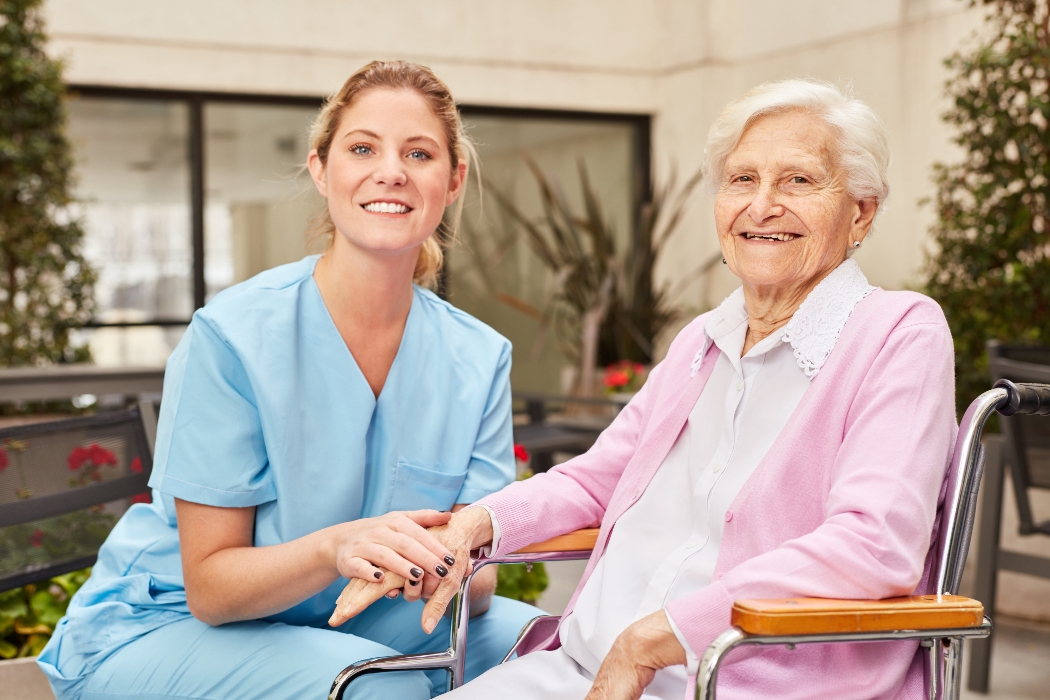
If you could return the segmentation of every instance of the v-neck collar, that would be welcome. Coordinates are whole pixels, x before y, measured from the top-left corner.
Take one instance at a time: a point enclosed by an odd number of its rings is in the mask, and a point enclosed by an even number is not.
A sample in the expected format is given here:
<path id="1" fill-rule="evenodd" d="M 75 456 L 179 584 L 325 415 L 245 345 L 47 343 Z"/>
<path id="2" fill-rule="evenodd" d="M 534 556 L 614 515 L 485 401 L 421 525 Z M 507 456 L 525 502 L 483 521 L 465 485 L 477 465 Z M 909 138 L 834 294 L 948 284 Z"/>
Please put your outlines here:
<path id="1" fill-rule="evenodd" d="M 412 293 L 412 300 L 398 348 L 379 395 L 375 395 L 373 391 L 351 351 L 339 331 L 334 319 L 329 311 L 314 277 L 315 268 L 320 256 L 316 256 L 309 275 L 308 283 L 328 322 L 330 334 L 342 349 L 352 368 L 351 372 L 363 387 L 364 391 L 372 401 L 373 408 L 379 404 L 385 394 L 389 393 L 388 388 L 396 377 L 399 366 L 399 361 L 405 352 L 406 340 L 413 327 L 413 318 L 417 315 L 417 307 L 419 303 L 419 293 L 414 283 Z"/>

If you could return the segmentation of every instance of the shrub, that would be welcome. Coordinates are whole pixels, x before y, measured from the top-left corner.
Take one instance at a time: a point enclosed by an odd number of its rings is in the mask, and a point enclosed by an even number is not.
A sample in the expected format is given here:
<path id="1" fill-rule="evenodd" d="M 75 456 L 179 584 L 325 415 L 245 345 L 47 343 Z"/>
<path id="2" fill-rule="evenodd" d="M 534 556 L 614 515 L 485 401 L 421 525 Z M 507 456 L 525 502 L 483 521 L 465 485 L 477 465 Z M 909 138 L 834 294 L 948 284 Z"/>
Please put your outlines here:
<path id="1" fill-rule="evenodd" d="M 71 346 L 69 331 L 89 321 L 93 311 L 93 287 L 96 275 L 80 251 L 84 231 L 76 220 L 70 219 L 67 208 L 71 201 L 71 147 L 65 135 L 64 87 L 61 78 L 61 64 L 44 54 L 45 36 L 39 12 L 41 0 L 0 0 L 0 367 L 88 360 L 87 349 Z"/>
<path id="2" fill-rule="evenodd" d="M 90 568 L 51 578 L 47 581 L 7 591 L 0 592 L 0 658 L 5 659 L 38 655 L 50 638 L 58 622 L 65 613 L 71 597 L 84 584 L 90 573 Z"/>
<path id="3" fill-rule="evenodd" d="M 995 338 L 1007 343 L 1050 344 L 1050 238 L 1048 232 L 1050 189 L 1050 89 L 1050 13 L 1047 0 L 984 0 L 989 9 L 987 35 L 971 52 L 955 54 L 945 62 L 955 73 L 946 86 L 953 105 L 943 118 L 958 129 L 955 142 L 964 149 L 963 161 L 953 165 L 935 164 L 937 221 L 931 231 L 937 248 L 927 260 L 928 281 L 926 290 L 943 307 L 955 341 L 959 410 L 989 386 L 986 340 Z"/>

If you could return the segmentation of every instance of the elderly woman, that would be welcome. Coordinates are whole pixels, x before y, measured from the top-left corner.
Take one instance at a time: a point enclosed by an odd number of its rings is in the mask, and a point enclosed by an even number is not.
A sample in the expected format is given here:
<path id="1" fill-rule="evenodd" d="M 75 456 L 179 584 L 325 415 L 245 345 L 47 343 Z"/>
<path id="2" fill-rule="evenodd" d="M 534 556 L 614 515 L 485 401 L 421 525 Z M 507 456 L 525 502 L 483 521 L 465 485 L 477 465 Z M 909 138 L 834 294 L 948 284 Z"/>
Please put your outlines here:
<path id="1" fill-rule="evenodd" d="M 863 243 L 886 196 L 889 155 L 884 128 L 870 107 L 826 84 L 791 79 L 758 87 L 725 108 L 710 131 L 706 152 L 708 177 L 716 192 L 714 218 L 724 259 L 743 284 L 718 307 L 685 327 L 641 390 L 589 452 L 529 481 L 514 484 L 453 516 L 449 524 L 433 530 L 461 562 L 424 609 L 424 629 L 432 628 L 465 564 L 467 549 L 489 544 L 500 554 L 582 527 L 602 525 L 597 545 L 556 635 L 535 645 L 536 651 L 494 669 L 451 694 L 456 700 L 550 698 L 569 700 L 683 698 L 703 650 L 729 625 L 733 599 L 804 596 L 877 599 L 926 591 L 930 575 L 932 534 L 955 433 L 952 339 L 937 304 L 917 293 L 872 288 L 849 254 Z M 720 698 L 921 698 L 924 679 L 915 641 L 737 651 L 720 671 Z"/>

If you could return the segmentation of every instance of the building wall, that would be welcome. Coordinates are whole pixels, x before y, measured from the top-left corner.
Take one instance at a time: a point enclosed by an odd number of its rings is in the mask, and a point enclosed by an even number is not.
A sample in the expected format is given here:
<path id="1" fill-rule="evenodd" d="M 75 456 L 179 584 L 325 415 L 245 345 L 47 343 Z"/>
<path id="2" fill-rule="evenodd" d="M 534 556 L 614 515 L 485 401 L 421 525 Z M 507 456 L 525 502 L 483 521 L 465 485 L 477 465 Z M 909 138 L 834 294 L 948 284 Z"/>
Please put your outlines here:
<path id="1" fill-rule="evenodd" d="M 357 0 L 243 0 L 162 2 L 158 0 L 48 0 L 46 10 L 54 53 L 67 59 L 67 81 L 82 84 L 316 96 L 331 93 L 356 68 L 374 58 L 405 58 L 428 64 L 447 81 L 460 102 L 483 105 L 643 113 L 654 115 L 653 154 L 656 177 L 664 177 L 673 165 L 683 174 L 699 167 L 706 132 L 722 105 L 757 84 L 790 76 L 809 76 L 851 85 L 886 121 L 892 144 L 891 198 L 875 232 L 855 256 L 873 283 L 889 288 L 918 286 L 932 210 L 918 202 L 932 194 L 931 163 L 953 158 L 951 134 L 938 116 L 945 110 L 943 59 L 962 46 L 978 27 L 981 15 L 960 0 L 607 0 L 458 0 L 453 2 Z M 701 196 L 663 259 L 662 279 L 681 282 L 717 250 L 708 198 Z M 998 606 L 1002 611 L 1043 619 L 1049 613 L 1019 604 L 1045 595 L 1046 583 L 1015 574 L 1003 574 Z M 680 300 L 696 308 L 716 304 L 737 282 L 720 264 L 713 276 L 690 286 Z M 113 335 L 113 342 L 165 345 L 158 329 L 144 329 L 141 336 Z M 260 214 L 258 207 L 232 212 L 234 229 Z"/>
<path id="2" fill-rule="evenodd" d="M 877 223 L 877 233 L 856 255 L 872 282 L 891 289 L 918 285 L 932 211 L 918 202 L 932 194 L 931 163 L 953 157 L 950 133 L 938 116 L 945 109 L 943 59 L 961 46 L 979 25 L 979 13 L 960 0 L 797 0 L 789 4 L 775 0 L 529 0 L 460 0 L 456 2 L 353 0 L 245 0 L 161 2 L 157 0 L 48 0 L 46 11 L 54 53 L 67 59 L 67 79 L 72 83 L 318 96 L 333 91 L 356 68 L 373 58 L 405 58 L 426 63 L 448 82 L 459 101 L 470 104 L 645 113 L 654 115 L 654 161 L 656 177 L 664 177 L 672 166 L 691 173 L 700 163 L 705 133 L 721 106 L 760 82 L 791 76 L 809 76 L 849 84 L 883 116 L 892 139 L 891 200 Z M 678 281 L 692 274 L 699 262 L 717 251 L 708 197 L 700 197 L 660 268 L 663 280 Z M 717 302 L 735 286 L 735 279 L 719 265 L 713 278 L 687 288 L 681 300 L 697 308 Z"/>

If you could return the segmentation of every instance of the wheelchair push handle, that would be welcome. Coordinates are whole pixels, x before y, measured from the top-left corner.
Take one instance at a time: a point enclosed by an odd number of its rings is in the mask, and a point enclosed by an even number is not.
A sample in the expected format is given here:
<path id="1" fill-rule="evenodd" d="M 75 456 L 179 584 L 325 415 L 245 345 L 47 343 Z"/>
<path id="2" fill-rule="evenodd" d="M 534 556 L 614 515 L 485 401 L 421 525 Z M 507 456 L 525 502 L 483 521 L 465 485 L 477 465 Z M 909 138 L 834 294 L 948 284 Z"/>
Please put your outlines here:
<path id="1" fill-rule="evenodd" d="M 1015 383 L 1005 379 L 1000 379 L 994 384 L 994 388 L 1001 388 L 1007 390 L 1007 399 L 1005 403 L 997 407 L 998 412 L 1004 416 L 1021 415 L 1050 415 L 1050 385 L 1033 383 Z"/>

